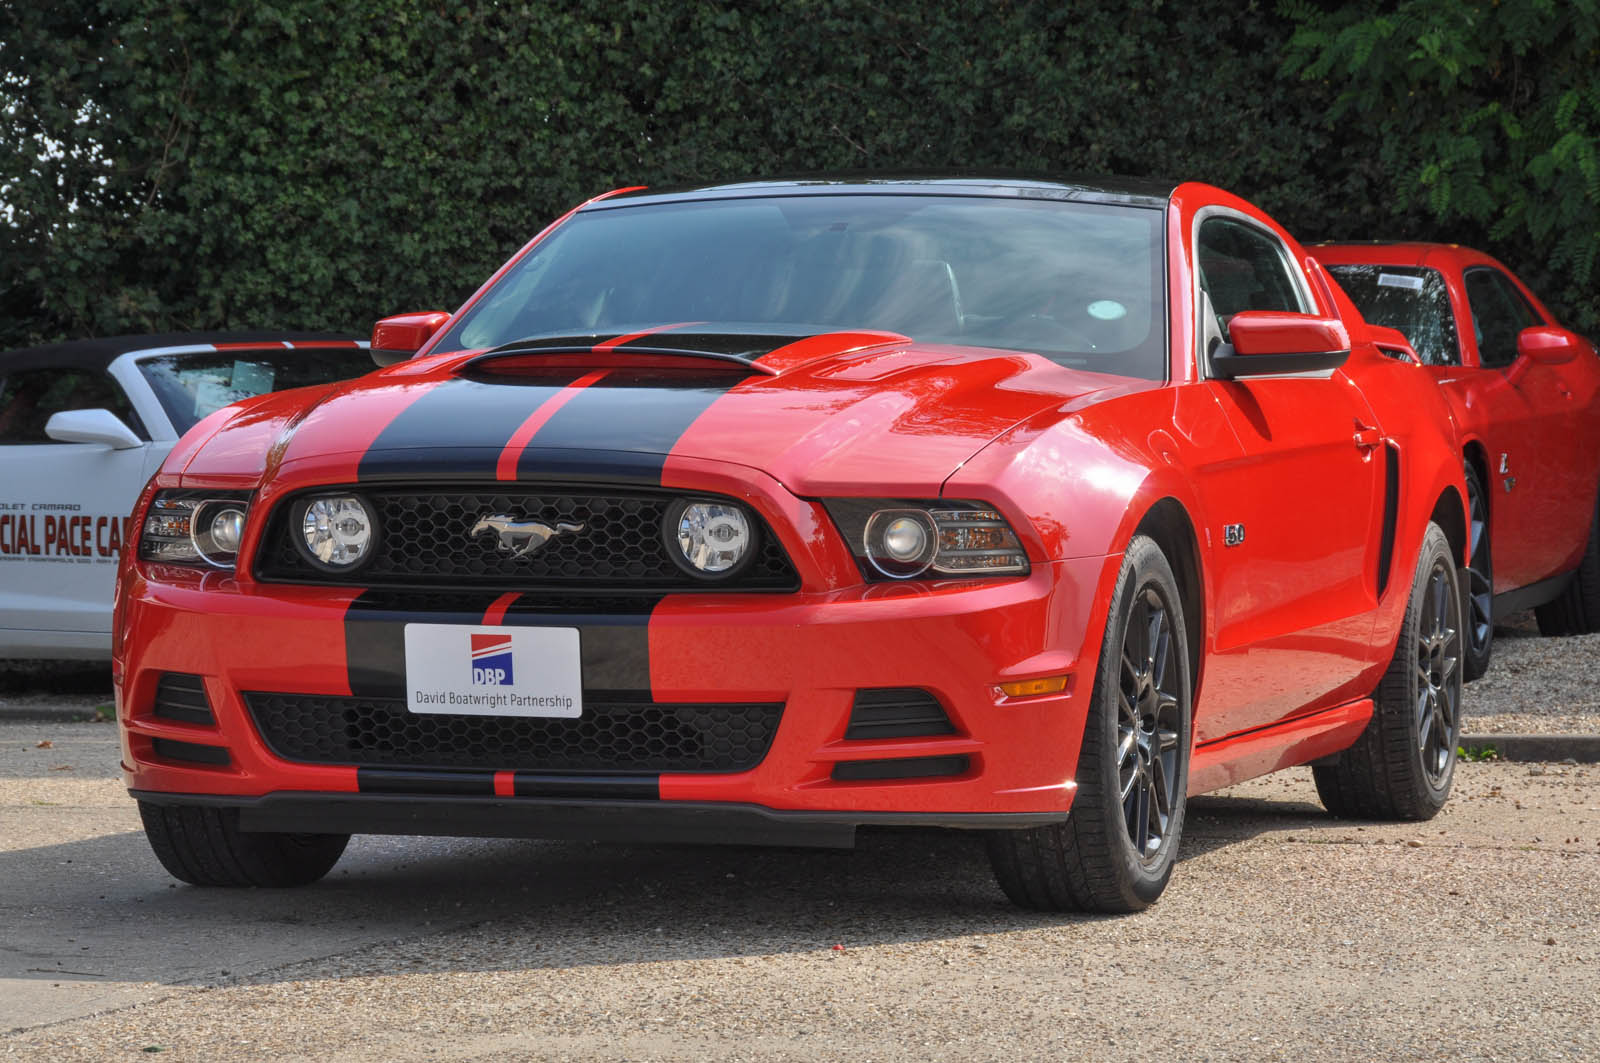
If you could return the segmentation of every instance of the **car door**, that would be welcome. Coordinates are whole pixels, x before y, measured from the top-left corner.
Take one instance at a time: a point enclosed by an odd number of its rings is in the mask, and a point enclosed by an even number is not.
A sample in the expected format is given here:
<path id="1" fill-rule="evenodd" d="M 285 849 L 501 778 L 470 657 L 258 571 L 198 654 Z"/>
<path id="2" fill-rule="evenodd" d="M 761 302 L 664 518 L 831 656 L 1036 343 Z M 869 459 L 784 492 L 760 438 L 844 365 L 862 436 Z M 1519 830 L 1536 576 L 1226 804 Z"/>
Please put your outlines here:
<path id="1" fill-rule="evenodd" d="M 1477 373 L 1486 378 L 1476 393 L 1488 412 L 1485 442 L 1489 453 L 1490 508 L 1496 591 L 1503 592 L 1554 576 L 1589 530 L 1593 487 L 1585 462 L 1578 461 L 1577 446 L 1589 435 L 1578 422 L 1583 409 L 1558 367 L 1518 361 L 1517 338 L 1522 329 L 1546 322 L 1505 274 L 1491 266 L 1473 266 L 1462 273 L 1467 315 L 1461 332 L 1476 353 Z"/>
<path id="2" fill-rule="evenodd" d="M 1214 647 L 1197 714 L 1196 741 L 1205 742 L 1363 696 L 1355 683 L 1371 659 L 1370 636 L 1375 619 L 1377 550 L 1385 460 L 1379 427 L 1361 392 L 1340 372 L 1327 372 L 1206 381 L 1242 446 L 1241 455 L 1200 470 L 1208 511 L 1219 526 L 1207 530 L 1214 545 Z M 1276 234 L 1232 213 L 1201 218 L 1196 238 L 1203 355 L 1220 340 L 1228 317 L 1242 310 L 1318 311 L 1303 275 Z"/>
<path id="3" fill-rule="evenodd" d="M 54 413 L 80 409 L 109 409 L 145 440 L 148 436 L 121 386 L 99 367 L 52 366 L 0 371 L 0 651 L 15 656 L 95 656 L 108 651 L 113 584 L 121 545 L 127 538 L 129 514 L 151 470 L 151 443 L 116 450 L 104 444 L 56 442 L 46 435 L 45 426 Z"/>

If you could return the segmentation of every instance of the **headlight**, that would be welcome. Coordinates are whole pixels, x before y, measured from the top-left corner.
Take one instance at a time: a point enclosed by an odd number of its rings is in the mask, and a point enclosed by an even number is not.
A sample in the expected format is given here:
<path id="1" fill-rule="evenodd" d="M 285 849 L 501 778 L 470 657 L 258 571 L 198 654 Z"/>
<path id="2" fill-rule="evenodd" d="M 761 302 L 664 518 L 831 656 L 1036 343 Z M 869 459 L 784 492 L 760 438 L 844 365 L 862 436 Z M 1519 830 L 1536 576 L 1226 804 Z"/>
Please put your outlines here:
<path id="1" fill-rule="evenodd" d="M 294 515 L 299 531 L 298 544 L 304 556 L 317 568 L 330 572 L 349 572 L 371 557 L 378 530 L 375 517 L 365 502 L 355 495 L 330 495 L 305 500 L 296 504 Z"/>
<path id="2" fill-rule="evenodd" d="M 691 574 L 707 580 L 719 580 L 729 578 L 744 568 L 756 553 L 758 535 L 755 523 L 739 505 L 728 502 L 705 500 L 682 500 L 668 507 L 663 527 L 668 553 L 679 566 Z"/>
<path id="3" fill-rule="evenodd" d="M 205 564 L 229 570 L 235 566 L 248 512 L 248 495 L 234 492 L 162 491 L 153 499 L 141 529 L 138 552 L 139 559 L 181 564 Z"/>
<path id="4" fill-rule="evenodd" d="M 854 552 L 864 575 L 871 579 L 907 579 L 925 575 L 967 577 L 1026 574 L 1030 569 L 1025 553 L 1014 531 L 1000 513 L 982 502 L 945 500 L 912 501 L 888 499 L 833 499 L 824 503 Z"/>

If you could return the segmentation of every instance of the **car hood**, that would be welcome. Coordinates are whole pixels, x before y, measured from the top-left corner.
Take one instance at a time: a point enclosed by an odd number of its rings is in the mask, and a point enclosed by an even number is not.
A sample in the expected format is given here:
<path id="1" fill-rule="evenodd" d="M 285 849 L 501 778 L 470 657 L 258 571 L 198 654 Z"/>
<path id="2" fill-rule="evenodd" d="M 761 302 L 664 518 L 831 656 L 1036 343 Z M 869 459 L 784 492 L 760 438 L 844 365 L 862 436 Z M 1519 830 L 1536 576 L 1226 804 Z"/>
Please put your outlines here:
<path id="1" fill-rule="evenodd" d="M 1150 382 L 1062 367 L 1033 354 L 920 343 L 888 333 L 834 333 L 785 341 L 753 358 L 651 347 L 624 348 L 599 340 L 511 352 L 464 352 L 420 358 L 334 387 L 269 396 L 200 425 L 175 453 L 184 483 L 279 481 L 277 485 L 393 480 L 523 480 L 670 483 L 676 471 L 700 462 L 733 463 L 761 470 L 800 496 L 874 492 L 907 496 L 931 496 L 966 460 L 1012 426 L 1054 406 L 1064 414 L 1095 398 L 1155 386 Z"/>

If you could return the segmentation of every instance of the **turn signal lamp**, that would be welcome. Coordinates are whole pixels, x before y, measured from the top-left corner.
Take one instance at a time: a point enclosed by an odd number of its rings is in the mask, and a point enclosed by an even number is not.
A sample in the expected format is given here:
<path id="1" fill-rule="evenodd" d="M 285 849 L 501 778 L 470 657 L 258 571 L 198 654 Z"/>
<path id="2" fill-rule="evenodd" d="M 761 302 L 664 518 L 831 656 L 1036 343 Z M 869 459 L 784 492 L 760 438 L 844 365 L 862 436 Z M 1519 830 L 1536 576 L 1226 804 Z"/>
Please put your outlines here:
<path id="1" fill-rule="evenodd" d="M 1063 691 L 1067 686 L 1069 675 L 1059 675 L 1050 677 L 1019 681 L 1005 682 L 998 684 L 1003 693 L 1010 697 L 1023 697 L 1057 693 Z"/>

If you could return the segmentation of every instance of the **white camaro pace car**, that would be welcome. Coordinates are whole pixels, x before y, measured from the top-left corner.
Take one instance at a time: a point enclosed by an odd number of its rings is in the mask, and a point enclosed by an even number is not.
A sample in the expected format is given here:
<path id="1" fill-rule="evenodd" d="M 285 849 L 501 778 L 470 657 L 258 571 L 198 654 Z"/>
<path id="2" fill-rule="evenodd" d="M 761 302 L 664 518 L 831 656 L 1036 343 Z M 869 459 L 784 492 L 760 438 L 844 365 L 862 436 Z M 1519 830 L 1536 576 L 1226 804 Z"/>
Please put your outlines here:
<path id="1" fill-rule="evenodd" d="M 119 551 L 128 537 L 130 513 L 142 487 L 187 430 L 212 411 L 249 396 L 354 377 L 374 368 L 364 341 L 336 334 L 253 332 L 110 337 L 0 352 L 0 658 L 106 658 L 110 657 L 113 588 Z"/>

